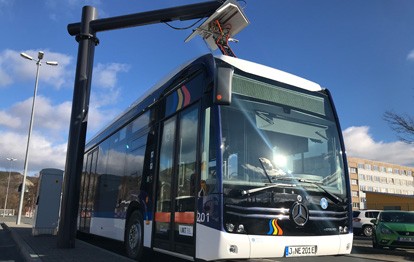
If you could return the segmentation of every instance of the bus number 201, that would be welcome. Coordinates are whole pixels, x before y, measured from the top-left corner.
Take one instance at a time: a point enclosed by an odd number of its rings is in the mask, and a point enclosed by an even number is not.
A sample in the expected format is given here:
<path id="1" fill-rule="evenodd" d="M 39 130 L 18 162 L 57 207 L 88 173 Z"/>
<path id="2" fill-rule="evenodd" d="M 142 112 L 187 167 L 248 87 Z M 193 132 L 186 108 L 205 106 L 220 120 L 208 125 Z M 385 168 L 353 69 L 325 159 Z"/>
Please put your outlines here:
<path id="1" fill-rule="evenodd" d="M 197 212 L 197 222 L 200 223 L 208 222 L 210 221 L 209 217 L 209 213 L 201 213 Z"/>

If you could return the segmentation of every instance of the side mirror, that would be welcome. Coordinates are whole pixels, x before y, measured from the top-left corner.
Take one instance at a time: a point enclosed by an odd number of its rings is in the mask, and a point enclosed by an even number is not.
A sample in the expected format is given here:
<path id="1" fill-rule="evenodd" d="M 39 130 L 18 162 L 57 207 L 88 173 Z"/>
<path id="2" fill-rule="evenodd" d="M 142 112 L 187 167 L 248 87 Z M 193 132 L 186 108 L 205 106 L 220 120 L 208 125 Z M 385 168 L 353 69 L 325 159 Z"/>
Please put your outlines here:
<path id="1" fill-rule="evenodd" d="M 217 67 L 216 75 L 214 83 L 213 100 L 214 104 L 223 105 L 230 105 L 231 103 L 232 85 L 232 81 L 234 72 L 234 68 L 230 66 L 222 64 Z"/>
<path id="2" fill-rule="evenodd" d="M 375 225 L 377 224 L 377 219 L 371 219 L 370 222 Z"/>

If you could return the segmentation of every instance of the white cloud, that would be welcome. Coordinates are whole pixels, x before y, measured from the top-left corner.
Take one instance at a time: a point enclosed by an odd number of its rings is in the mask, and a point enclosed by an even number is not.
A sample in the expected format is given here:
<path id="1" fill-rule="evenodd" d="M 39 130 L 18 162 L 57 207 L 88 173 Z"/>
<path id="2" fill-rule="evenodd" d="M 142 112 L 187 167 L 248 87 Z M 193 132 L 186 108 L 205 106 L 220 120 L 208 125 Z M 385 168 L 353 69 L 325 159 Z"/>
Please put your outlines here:
<path id="1" fill-rule="evenodd" d="M 41 169 L 50 167 L 63 169 L 66 159 L 66 143 L 56 144 L 51 143 L 48 137 L 35 132 L 31 136 L 28 167 L 30 173 L 34 173 L 40 171 Z M 13 157 L 19 159 L 13 165 L 13 169 L 19 172 L 23 172 L 27 141 L 27 134 L 18 134 L 14 132 L 4 132 L 0 131 L 0 146 L 5 157 Z M 9 166 L 5 159 L 1 158 L 0 162 L 2 166 Z"/>
<path id="2" fill-rule="evenodd" d="M 414 49 L 412 50 L 411 50 L 409 54 L 407 56 L 407 60 L 412 61 L 414 61 Z"/>
<path id="3" fill-rule="evenodd" d="M 115 63 L 111 63 L 107 64 L 99 64 L 95 67 L 93 72 L 91 101 L 90 103 L 94 108 L 98 109 L 108 105 L 116 104 L 119 98 L 120 92 L 120 88 L 118 84 L 118 74 L 121 72 L 128 72 L 130 66 L 125 64 Z"/>
<path id="4" fill-rule="evenodd" d="M 125 64 L 115 63 L 111 63 L 109 64 L 99 64 L 94 68 L 93 77 L 93 82 L 100 87 L 109 89 L 112 88 L 116 87 L 117 83 L 117 74 L 120 72 L 128 72 L 129 68 L 129 66 Z"/>
<path id="5" fill-rule="evenodd" d="M 121 111 L 114 109 L 103 110 L 95 107 L 91 107 L 89 110 L 88 121 L 88 128 L 87 126 L 89 136 L 93 136 L 112 121 L 119 113 Z"/>
<path id="6" fill-rule="evenodd" d="M 72 83 L 71 79 L 74 75 L 68 67 L 70 66 L 72 61 L 72 57 L 64 54 L 53 52 L 48 50 L 44 50 L 45 56 L 42 61 L 42 65 L 40 69 L 40 74 L 39 81 L 44 82 L 56 88 L 59 88 L 66 83 Z M 22 76 L 28 79 L 34 80 L 35 76 L 36 68 L 34 60 L 31 65 L 30 61 L 24 61 L 19 55 L 13 54 L 13 58 L 18 61 L 13 69 L 14 73 L 18 76 Z M 26 50 L 24 52 L 36 59 L 38 55 L 38 51 L 32 50 Z M 58 62 L 58 66 L 52 66 L 46 65 L 46 61 L 54 61 Z"/>
<path id="7" fill-rule="evenodd" d="M 0 111 L 0 126 L 5 126 L 11 128 L 17 128 L 21 126 L 21 120 L 18 118 L 14 117 L 6 112 L 2 111 Z"/>
<path id="8" fill-rule="evenodd" d="M 29 174 L 33 174 L 44 168 L 50 167 L 63 169 L 66 159 L 67 141 L 71 108 L 71 102 L 65 102 L 54 105 L 49 99 L 42 96 L 37 96 L 36 103 L 34 124 L 31 136 L 29 156 Z M 0 111 L 0 147 L 2 150 L 2 155 L 6 157 L 13 157 L 19 160 L 14 165 L 13 169 L 19 172 L 23 172 L 24 159 L 26 151 L 29 121 L 32 103 L 32 97 L 11 106 L 7 111 Z M 0 166 L 7 167 L 6 161 L 2 157 L 0 160 Z"/>
<path id="9" fill-rule="evenodd" d="M 9 17 L 14 13 L 12 12 L 15 2 L 15 0 L 0 0 L 0 14 L 4 16 L 5 15 L 7 15 Z"/>
<path id="10" fill-rule="evenodd" d="M 359 127 L 350 127 L 343 131 L 347 155 L 351 157 L 356 157 L 368 159 L 383 162 L 408 166 L 414 166 L 414 146 L 400 141 L 385 143 L 381 141 L 374 141 L 374 140 L 369 133 L 369 127 L 365 126 L 361 126 Z"/>
<path id="11" fill-rule="evenodd" d="M 43 96 L 36 96 L 36 104 L 34 118 L 34 124 L 36 128 L 51 136 L 56 137 L 63 131 L 68 130 L 71 108 L 71 102 L 67 101 L 60 104 L 54 105 L 52 104 L 51 100 Z M 18 102 L 11 106 L 7 113 L 4 112 L 0 112 L 0 126 L 3 125 L 16 130 L 26 132 L 29 124 L 32 107 L 32 96 L 24 101 Z"/>
<path id="12" fill-rule="evenodd" d="M 55 102 L 53 97 L 47 97 L 48 92 L 43 90 L 42 95 L 37 95 L 29 159 L 29 173 L 33 174 L 46 167 L 64 168 L 66 158 L 67 142 L 71 113 L 71 101 Z M 119 84 L 119 73 L 129 71 L 129 65 L 117 63 L 109 63 L 107 64 L 99 64 L 94 68 L 92 93 L 88 119 L 88 135 L 94 134 L 115 118 L 120 111 L 113 105 L 119 102 L 121 91 Z M 23 168 L 33 96 L 21 101 L 17 101 L 7 108 L 0 108 L 0 145 L 2 156 L 20 159 L 13 166 L 16 171 L 23 172 Z M 66 55 L 45 50 L 45 55 L 41 68 L 39 81 L 42 89 L 53 87 L 57 89 L 68 84 L 72 87 L 74 76 L 74 69 L 71 63 L 72 58 Z M 13 87 L 20 82 L 26 82 L 34 85 L 36 66 L 35 62 L 23 59 L 20 55 L 20 51 L 10 50 L 5 50 L 0 53 L 0 87 L 5 86 Z M 27 50 L 22 51 L 33 57 L 37 58 L 37 50 Z M 55 67 L 47 66 L 44 61 L 58 61 L 59 65 Z M 0 157 L 0 167 L 7 168 L 10 164 L 4 159 Z"/>
<path id="13" fill-rule="evenodd" d="M 60 1 L 52 0 L 47 0 L 43 2 L 45 6 L 49 12 L 49 18 L 54 21 L 62 20 L 66 21 L 68 16 L 72 21 L 74 16 L 76 15 L 77 19 L 81 19 L 80 15 L 83 6 L 92 6 L 97 8 L 100 19 L 101 18 L 106 16 L 106 12 L 101 8 L 103 4 L 101 0 L 58 0 Z"/>
<path id="14" fill-rule="evenodd" d="M 0 69 L 0 87 L 3 86 L 7 86 L 13 83 L 13 81 L 7 73 L 1 68 Z M 0 61 L 0 67 L 1 65 L 1 59 Z"/>
<path id="15" fill-rule="evenodd" d="M 13 5 L 14 4 L 14 0 L 0 0 L 0 7 L 8 7 Z"/>
<path id="16" fill-rule="evenodd" d="M 37 127 L 41 129 L 53 130 L 58 131 L 69 130 L 69 123 L 71 111 L 71 102 L 67 101 L 57 105 L 53 105 L 51 100 L 47 98 L 42 96 L 38 96 L 36 103 L 37 103 L 36 108 L 36 115 L 35 117 L 37 121 Z"/>
<path id="17" fill-rule="evenodd" d="M 33 129 L 30 142 L 29 165 L 29 174 L 33 174 L 44 168 L 50 167 L 64 169 L 66 158 L 67 142 L 71 109 L 71 102 L 67 101 L 59 104 L 53 104 L 50 99 L 39 95 L 36 100 L 35 116 Z M 19 172 L 23 172 L 23 167 L 27 144 L 28 128 L 32 102 L 32 97 L 11 106 L 7 111 L 0 111 L 0 148 L 4 157 L 13 157 L 20 160 L 13 165 L 13 169 Z M 100 120 L 105 119 L 106 115 L 105 113 L 98 111 L 96 120 Z M 6 159 L 0 158 L 0 167 L 9 167 Z M 92 124 L 91 127 L 95 127 L 101 123 L 97 122 L 96 124 Z"/>
<path id="18" fill-rule="evenodd" d="M 19 81 L 30 81 L 34 82 L 36 74 L 36 62 L 24 59 L 20 55 L 21 52 L 13 50 L 7 49 L 0 53 L 0 86 L 6 86 Z M 45 56 L 42 61 L 42 65 L 40 69 L 40 73 L 39 82 L 45 83 L 59 89 L 62 85 L 72 82 L 68 80 L 72 77 L 73 78 L 72 70 L 68 68 L 71 65 L 72 57 L 64 54 L 53 52 L 48 50 L 44 50 Z M 37 60 L 38 51 L 34 50 L 26 50 L 22 51 Z M 57 66 L 52 66 L 46 65 L 45 61 L 56 61 L 60 64 Z"/>

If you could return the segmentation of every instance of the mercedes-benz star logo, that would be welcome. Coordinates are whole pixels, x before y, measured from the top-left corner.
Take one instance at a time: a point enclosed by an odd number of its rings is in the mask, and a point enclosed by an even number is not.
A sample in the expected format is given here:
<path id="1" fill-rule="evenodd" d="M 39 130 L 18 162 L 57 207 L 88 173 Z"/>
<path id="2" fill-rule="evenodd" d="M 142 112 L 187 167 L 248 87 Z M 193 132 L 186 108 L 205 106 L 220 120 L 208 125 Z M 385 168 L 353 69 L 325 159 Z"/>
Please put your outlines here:
<path id="1" fill-rule="evenodd" d="M 291 210 L 291 216 L 294 222 L 299 226 L 304 226 L 307 222 L 309 218 L 309 214 L 308 210 L 305 205 L 301 203 L 295 202 L 292 207 Z"/>

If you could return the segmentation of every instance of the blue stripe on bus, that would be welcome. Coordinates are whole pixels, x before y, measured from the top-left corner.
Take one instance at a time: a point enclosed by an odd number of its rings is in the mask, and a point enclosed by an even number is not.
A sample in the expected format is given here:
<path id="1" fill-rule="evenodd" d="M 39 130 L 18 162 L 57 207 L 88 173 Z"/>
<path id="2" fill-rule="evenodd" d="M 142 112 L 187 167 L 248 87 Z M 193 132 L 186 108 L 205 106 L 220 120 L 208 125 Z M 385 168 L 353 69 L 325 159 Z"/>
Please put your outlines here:
<path id="1" fill-rule="evenodd" d="M 172 99 L 172 102 L 168 111 L 166 112 L 176 112 L 178 103 L 178 96 L 177 92 L 173 92 L 171 95 Z"/>

